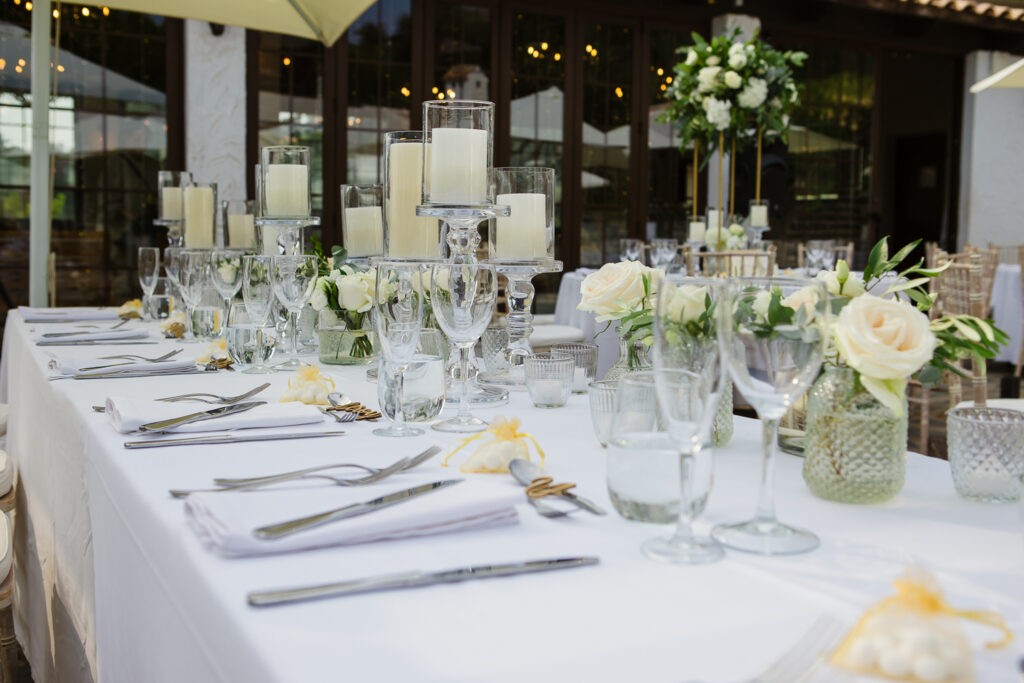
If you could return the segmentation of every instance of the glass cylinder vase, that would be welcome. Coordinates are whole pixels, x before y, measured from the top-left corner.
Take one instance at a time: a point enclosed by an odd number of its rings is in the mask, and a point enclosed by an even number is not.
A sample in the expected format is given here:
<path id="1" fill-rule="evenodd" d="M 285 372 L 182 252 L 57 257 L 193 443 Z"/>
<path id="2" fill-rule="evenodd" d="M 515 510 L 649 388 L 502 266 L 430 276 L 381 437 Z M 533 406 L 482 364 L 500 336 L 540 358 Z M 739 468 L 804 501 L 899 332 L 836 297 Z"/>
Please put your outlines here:
<path id="1" fill-rule="evenodd" d="M 620 335 L 619 340 L 619 356 L 603 378 L 605 380 L 614 380 L 633 372 L 652 369 L 652 365 L 649 359 L 650 347 L 639 341 L 633 342 Z"/>
<path id="2" fill-rule="evenodd" d="M 815 495 L 828 500 L 849 503 L 879 503 L 889 500 L 901 490 L 904 483 L 908 427 L 906 401 L 904 397 L 902 415 L 898 416 L 865 389 L 853 369 L 842 367 L 829 367 L 817 380 L 808 394 L 803 473 L 804 480 Z"/>
<path id="3" fill-rule="evenodd" d="M 373 359 L 376 346 L 375 333 L 371 315 L 325 309 L 318 313 L 317 335 L 319 340 L 319 359 L 321 363 L 336 365 L 362 365 L 370 363 Z"/>

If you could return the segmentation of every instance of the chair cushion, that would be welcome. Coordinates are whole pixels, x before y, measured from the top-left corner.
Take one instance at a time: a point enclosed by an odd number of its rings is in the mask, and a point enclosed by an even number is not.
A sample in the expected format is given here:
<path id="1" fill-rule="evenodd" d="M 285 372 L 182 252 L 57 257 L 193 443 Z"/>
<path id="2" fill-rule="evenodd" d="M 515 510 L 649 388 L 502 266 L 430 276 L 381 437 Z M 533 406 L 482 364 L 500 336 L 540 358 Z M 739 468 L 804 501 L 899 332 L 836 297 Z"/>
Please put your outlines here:
<path id="1" fill-rule="evenodd" d="M 540 348 L 549 347 L 555 344 L 582 341 L 584 337 L 583 331 L 578 328 L 565 325 L 551 324 L 549 325 L 538 325 L 534 327 L 534 330 L 529 339 L 531 345 L 535 348 Z"/>

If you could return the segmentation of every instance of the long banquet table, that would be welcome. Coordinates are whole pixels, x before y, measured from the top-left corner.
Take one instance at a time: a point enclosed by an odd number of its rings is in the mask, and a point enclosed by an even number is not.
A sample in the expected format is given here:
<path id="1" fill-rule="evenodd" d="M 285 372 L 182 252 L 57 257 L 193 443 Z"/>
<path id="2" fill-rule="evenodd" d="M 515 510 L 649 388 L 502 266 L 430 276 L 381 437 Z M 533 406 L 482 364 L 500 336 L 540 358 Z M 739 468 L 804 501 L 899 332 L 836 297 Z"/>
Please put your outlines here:
<path id="1" fill-rule="evenodd" d="M 921 561 L 935 572 L 953 605 L 999 610 L 1018 633 L 1024 634 L 1024 553 L 1019 506 L 970 503 L 955 495 L 946 462 L 908 454 L 906 488 L 883 506 L 850 506 L 815 499 L 800 480 L 801 460 L 781 453 L 776 473 L 779 517 L 815 530 L 823 547 L 805 556 L 764 558 L 730 552 L 720 564 L 690 567 L 657 564 L 642 557 L 639 544 L 669 528 L 583 513 L 557 520 L 542 518 L 524 503 L 515 526 L 258 558 L 224 559 L 201 546 L 183 518 L 183 503 L 167 495 L 168 487 L 204 487 L 215 476 L 242 476 L 339 461 L 385 464 L 434 444 L 451 447 L 457 438 L 434 432 L 410 440 L 373 437 L 369 423 L 346 425 L 346 436 L 321 440 L 127 451 L 105 416 L 91 410 L 109 394 L 148 397 L 191 391 L 238 394 L 263 380 L 240 372 L 138 379 L 46 381 L 46 350 L 32 345 L 26 324 L 14 312 L 8 318 L 0 370 L 10 410 L 8 447 L 20 470 L 17 518 L 17 628 L 37 681 L 253 681 L 400 680 L 461 681 L 585 680 L 606 681 L 747 681 L 793 645 L 823 613 L 852 621 L 866 606 L 891 593 L 890 583 L 909 560 Z M 389 572 L 577 555 L 598 555 L 598 567 L 258 609 L 246 605 L 249 590 L 326 582 Z M 479 413 L 517 415 L 548 453 L 548 472 L 611 510 L 604 483 L 606 457 L 592 433 L 587 396 L 574 396 L 564 409 L 535 410 L 524 394 L 514 394 L 510 405 Z M 758 422 L 737 417 L 733 441 L 716 455 L 715 486 L 699 529 L 752 514 L 760 474 Z M 999 652 L 976 651 L 980 681 L 1011 681 L 1021 639 Z M 366 383 L 361 368 L 325 368 L 343 390 L 364 403 L 375 404 L 375 387 Z M 133 350 L 119 347 L 53 348 L 54 352 L 95 357 Z M 467 486 L 519 486 L 500 475 L 467 475 Z M 262 397 L 277 399 L 288 375 L 278 373 Z M 434 460 L 421 468 L 426 474 L 457 475 Z M 174 341 L 138 347 L 152 356 L 175 347 Z M 975 644 L 991 634 L 968 629 Z M 404 474 L 389 481 L 398 489 Z"/>

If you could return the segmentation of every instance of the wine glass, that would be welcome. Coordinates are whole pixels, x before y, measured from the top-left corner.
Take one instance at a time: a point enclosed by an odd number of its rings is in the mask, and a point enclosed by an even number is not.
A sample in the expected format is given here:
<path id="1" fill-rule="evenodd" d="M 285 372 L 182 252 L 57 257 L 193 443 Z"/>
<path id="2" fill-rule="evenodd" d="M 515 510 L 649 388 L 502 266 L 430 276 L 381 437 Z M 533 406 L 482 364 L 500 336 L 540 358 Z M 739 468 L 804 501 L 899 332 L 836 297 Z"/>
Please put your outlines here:
<path id="1" fill-rule="evenodd" d="M 275 292 L 271 275 L 271 265 L 274 257 L 265 255 L 244 255 L 243 259 L 242 292 L 247 312 L 251 323 L 259 329 L 261 335 L 276 334 L 274 326 L 267 321 L 271 308 L 276 302 Z M 256 354 L 254 365 L 242 371 L 251 374 L 264 374 L 276 371 L 266 366 L 262 354 Z M 257 345 L 262 346 L 264 341 L 258 338 Z"/>
<path id="2" fill-rule="evenodd" d="M 385 362 L 393 365 L 397 371 L 394 418 L 391 426 L 373 430 L 374 435 L 396 437 L 422 435 L 423 429 L 407 426 L 402 408 L 405 373 L 416 351 L 419 340 L 423 311 L 423 271 L 425 266 L 420 264 L 384 261 L 377 265 L 375 324 L 380 345 Z"/>
<path id="3" fill-rule="evenodd" d="M 673 535 L 667 538 L 659 537 L 646 541 L 641 548 L 648 557 L 661 561 L 679 563 L 708 563 L 721 559 L 724 553 L 720 545 L 711 539 L 697 539 L 691 526 L 705 507 L 711 486 L 713 473 L 712 450 L 706 447 L 710 442 L 713 423 L 726 382 L 724 354 L 729 326 L 728 316 L 721 325 L 723 312 L 728 315 L 728 302 L 723 305 L 726 289 L 723 279 L 662 278 L 659 285 L 654 325 L 654 379 L 660 408 L 669 436 L 680 451 L 680 501 L 677 527 Z"/>
<path id="4" fill-rule="evenodd" d="M 159 275 L 160 261 L 160 250 L 156 247 L 139 247 L 138 252 L 138 278 L 143 292 L 142 309 L 144 318 L 149 320 L 149 301 L 152 296 Z"/>
<path id="5" fill-rule="evenodd" d="M 279 369 L 299 368 L 302 364 L 298 357 L 298 316 L 306 302 L 310 299 L 318 276 L 317 261 L 315 255 L 280 255 L 274 257 L 271 264 L 271 271 L 274 291 L 282 305 L 287 309 L 289 316 L 289 334 L 290 340 L 289 359 L 275 366 Z"/>
<path id="6" fill-rule="evenodd" d="M 178 278 L 182 295 L 186 308 L 186 339 L 190 341 L 197 341 L 193 328 L 193 316 L 196 308 L 202 296 L 204 288 L 208 283 L 210 260 L 210 252 L 206 250 L 193 250 L 185 249 L 179 254 L 178 263 Z"/>
<path id="7" fill-rule="evenodd" d="M 754 519 L 740 523 L 716 526 L 712 533 L 713 539 L 730 548 L 765 555 L 803 553 L 818 547 L 819 539 L 811 532 L 782 524 L 776 519 L 774 497 L 775 463 L 779 423 L 784 414 L 808 389 L 820 370 L 827 344 L 827 325 L 830 305 L 827 291 L 819 281 L 784 278 L 737 278 L 730 281 L 727 302 L 733 314 L 726 361 L 735 385 L 758 414 L 763 424 L 763 463 L 759 497 Z"/>
<path id="8" fill-rule="evenodd" d="M 657 238 L 652 240 L 650 244 L 651 254 L 651 265 L 655 268 L 660 268 L 667 271 L 674 259 L 678 249 L 678 242 L 673 238 Z"/>
<path id="9" fill-rule="evenodd" d="M 165 247 L 163 253 L 163 264 L 166 275 L 177 294 L 180 295 L 179 270 L 179 261 L 180 255 L 184 248 L 180 247 Z"/>
<path id="10" fill-rule="evenodd" d="M 636 261 L 640 259 L 643 249 L 643 240 L 632 238 L 622 238 L 619 240 L 620 248 L 620 261 Z"/>
<path id="11" fill-rule="evenodd" d="M 805 243 L 805 269 L 808 277 L 812 277 L 822 270 L 831 270 L 834 258 L 834 244 L 833 240 L 810 240 Z"/>
<path id="12" fill-rule="evenodd" d="M 218 248 L 213 250 L 210 274 L 213 286 L 225 301 L 224 311 L 229 311 L 231 307 L 231 302 L 241 289 L 242 283 L 242 257 L 247 253 L 252 253 L 244 248 Z"/>
<path id="13" fill-rule="evenodd" d="M 449 432 L 477 432 L 487 428 L 488 422 L 469 414 L 469 353 L 493 317 L 497 293 L 497 275 L 492 265 L 482 264 L 438 264 L 433 266 L 431 288 L 431 302 L 434 315 L 442 330 L 460 352 L 459 366 L 462 388 L 458 416 L 433 425 L 434 430 Z"/>

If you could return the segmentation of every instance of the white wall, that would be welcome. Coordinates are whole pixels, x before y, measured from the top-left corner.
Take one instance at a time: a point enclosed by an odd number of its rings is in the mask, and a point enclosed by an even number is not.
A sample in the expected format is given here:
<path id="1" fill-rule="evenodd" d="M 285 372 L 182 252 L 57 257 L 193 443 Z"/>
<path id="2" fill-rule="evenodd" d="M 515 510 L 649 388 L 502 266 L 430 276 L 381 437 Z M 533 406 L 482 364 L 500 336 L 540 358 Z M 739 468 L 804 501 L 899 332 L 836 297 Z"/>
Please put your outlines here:
<path id="1" fill-rule="evenodd" d="M 216 182 L 218 186 L 218 213 L 220 200 L 246 199 L 246 54 L 244 29 L 228 26 L 220 36 L 214 36 L 207 21 L 185 20 L 185 57 L 186 99 L 185 110 L 186 168 L 198 182 Z"/>
<path id="2" fill-rule="evenodd" d="M 1017 60 L 1019 56 L 978 50 L 965 59 L 963 125 L 959 209 L 958 250 L 967 243 L 985 247 L 990 243 L 1008 245 L 1024 243 L 1024 89 L 991 88 L 976 94 L 969 93 L 970 86 Z"/>

